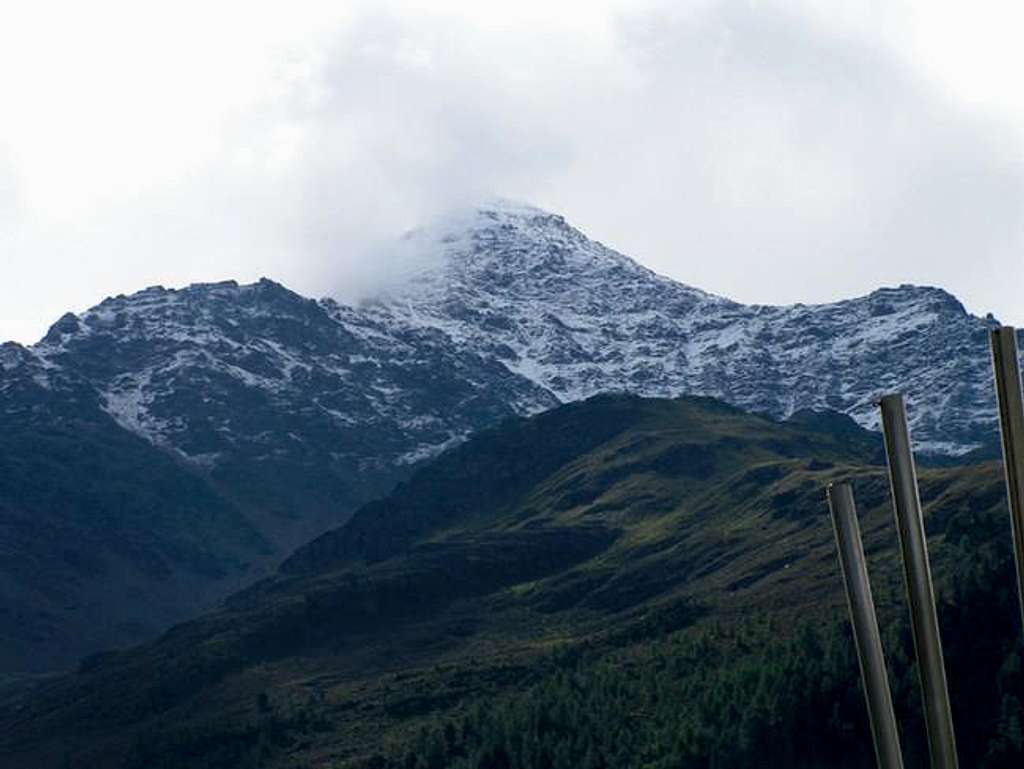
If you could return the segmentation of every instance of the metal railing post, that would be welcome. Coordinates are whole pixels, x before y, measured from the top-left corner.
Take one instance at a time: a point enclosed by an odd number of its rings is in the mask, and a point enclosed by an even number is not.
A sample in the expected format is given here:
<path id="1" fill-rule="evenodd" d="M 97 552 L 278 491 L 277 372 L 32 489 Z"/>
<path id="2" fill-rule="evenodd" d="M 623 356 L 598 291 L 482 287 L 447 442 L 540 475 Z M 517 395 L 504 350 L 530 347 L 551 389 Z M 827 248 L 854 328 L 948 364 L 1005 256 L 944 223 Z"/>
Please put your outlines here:
<path id="1" fill-rule="evenodd" d="M 1013 327 L 1003 327 L 990 331 L 990 340 L 1000 421 L 1003 455 L 1018 582 L 1018 594 L 1021 605 L 1022 623 L 1024 627 L 1024 408 L 1018 359 L 1016 332 Z"/>
<path id="2" fill-rule="evenodd" d="M 958 761 L 933 590 L 922 511 L 904 404 L 902 395 L 895 394 L 882 397 L 880 406 L 895 516 L 907 587 L 914 641 L 919 670 L 931 763 L 933 769 L 957 769 Z"/>
<path id="3" fill-rule="evenodd" d="M 874 602 L 871 589 L 852 488 L 848 481 L 828 485 L 827 494 L 849 608 L 877 761 L 878 769 L 903 769 L 903 761 Z"/>

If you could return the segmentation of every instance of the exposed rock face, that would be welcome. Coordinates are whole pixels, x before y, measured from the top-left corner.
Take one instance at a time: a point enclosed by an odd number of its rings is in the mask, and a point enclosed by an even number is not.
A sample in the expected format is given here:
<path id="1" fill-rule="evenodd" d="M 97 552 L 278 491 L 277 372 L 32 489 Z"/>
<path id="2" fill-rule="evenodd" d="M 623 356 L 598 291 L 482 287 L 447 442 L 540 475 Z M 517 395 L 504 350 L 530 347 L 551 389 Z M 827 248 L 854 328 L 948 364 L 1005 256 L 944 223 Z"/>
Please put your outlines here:
<path id="1" fill-rule="evenodd" d="M 696 394 L 717 397 L 747 410 L 785 417 L 801 409 L 829 409 L 847 413 L 864 427 L 877 428 L 875 401 L 881 394 L 900 390 L 907 395 L 914 438 L 919 449 L 945 454 L 961 454 L 992 438 L 996 418 L 985 330 L 996 322 L 969 315 L 957 299 L 941 289 L 911 286 L 879 289 L 867 296 L 831 304 L 778 307 L 742 305 L 669 280 L 588 238 L 557 216 L 530 207 L 505 204 L 479 210 L 468 220 L 415 235 L 425 253 L 441 252 L 444 256 L 386 300 L 376 314 L 442 330 L 461 347 L 496 359 L 565 402 L 615 389 L 654 397 Z"/>

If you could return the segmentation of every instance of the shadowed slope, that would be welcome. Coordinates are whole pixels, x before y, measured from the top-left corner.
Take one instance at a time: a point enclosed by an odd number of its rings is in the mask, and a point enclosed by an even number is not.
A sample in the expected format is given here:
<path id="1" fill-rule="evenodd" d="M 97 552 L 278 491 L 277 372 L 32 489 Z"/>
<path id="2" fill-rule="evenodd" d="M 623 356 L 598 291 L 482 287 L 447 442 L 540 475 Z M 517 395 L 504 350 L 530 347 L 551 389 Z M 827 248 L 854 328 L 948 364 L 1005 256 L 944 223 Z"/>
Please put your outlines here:
<path id="1" fill-rule="evenodd" d="M 233 743 L 247 756 L 247 732 L 266 698 L 295 705 L 279 726 L 291 738 L 267 751 L 265 765 L 359 759 L 389 740 L 399 745 L 423 718 L 450 711 L 467 697 L 512 692 L 529 683 L 553 646 L 624 647 L 643 637 L 711 622 L 734 624 L 763 611 L 782 619 L 841 616 L 840 588 L 822 491 L 829 479 L 855 475 L 875 581 L 884 589 L 895 573 L 885 482 L 877 438 L 843 420 L 802 418 L 791 425 L 753 416 L 705 398 L 658 401 L 609 395 L 490 429 L 422 467 L 389 497 L 365 507 L 345 526 L 296 551 L 278 574 L 232 597 L 224 610 L 180 626 L 151 644 L 90 659 L 78 675 L 41 686 L 31 696 L 0 706 L 0 754 L 41 766 L 56 765 L 69 752 L 78 766 L 116 767 L 140 740 L 199 766 L 218 766 L 214 746 Z M 1000 509 L 1002 492 L 996 467 L 978 466 L 922 471 L 922 491 L 937 541 L 936 573 L 944 574 L 942 537 Z"/>

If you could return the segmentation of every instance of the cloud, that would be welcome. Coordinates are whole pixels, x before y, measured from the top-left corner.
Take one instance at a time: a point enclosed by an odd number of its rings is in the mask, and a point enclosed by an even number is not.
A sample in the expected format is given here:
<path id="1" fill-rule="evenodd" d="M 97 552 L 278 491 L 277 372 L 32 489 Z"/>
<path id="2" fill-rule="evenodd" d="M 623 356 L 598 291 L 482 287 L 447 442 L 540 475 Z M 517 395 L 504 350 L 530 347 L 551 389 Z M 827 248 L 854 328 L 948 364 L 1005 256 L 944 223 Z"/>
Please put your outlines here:
<path id="1" fill-rule="evenodd" d="M 579 132 L 579 163 L 561 180 L 552 204 L 574 206 L 591 230 L 674 277 L 751 302 L 821 301 L 868 290 L 881 283 L 911 282 L 941 284 L 966 296 L 976 308 L 1012 307 L 1008 291 L 999 295 L 978 265 L 1003 266 L 1010 281 L 1024 282 L 1020 259 L 1024 205 L 1024 170 L 1015 136 L 1005 127 L 960 111 L 885 49 L 823 27 L 806 15 L 791 15 L 770 4 L 720 3 L 696 15 L 651 14 L 622 24 L 623 47 L 641 80 L 608 114 L 602 133 Z"/>
<path id="2" fill-rule="evenodd" d="M 992 309 L 1010 321 L 1019 306 L 1012 287 L 1024 285 L 1024 176 L 1016 123 L 1000 123 L 954 101 L 895 48 L 903 33 L 874 34 L 871 14 L 827 15 L 795 4 L 727 2 L 525 4 L 500 15 L 483 4 L 352 3 L 340 17 L 304 3 L 281 33 L 270 10 L 236 10 L 208 20 L 199 39 L 192 38 L 197 8 L 135 30 L 138 34 L 97 64 L 87 58 L 106 41 L 103 23 L 85 25 L 80 61 L 34 61 L 49 101 L 22 85 L 19 119 L 7 133 L 21 201 L 6 225 L 12 249 L 3 262 L 1 336 L 37 337 L 59 313 L 147 285 L 268 275 L 310 295 L 333 294 L 350 300 L 379 284 L 395 257 L 388 247 L 403 230 L 492 194 L 528 200 L 563 213 L 586 231 L 674 278 L 749 302 L 825 301 L 904 281 L 945 285 L 981 312 Z"/>

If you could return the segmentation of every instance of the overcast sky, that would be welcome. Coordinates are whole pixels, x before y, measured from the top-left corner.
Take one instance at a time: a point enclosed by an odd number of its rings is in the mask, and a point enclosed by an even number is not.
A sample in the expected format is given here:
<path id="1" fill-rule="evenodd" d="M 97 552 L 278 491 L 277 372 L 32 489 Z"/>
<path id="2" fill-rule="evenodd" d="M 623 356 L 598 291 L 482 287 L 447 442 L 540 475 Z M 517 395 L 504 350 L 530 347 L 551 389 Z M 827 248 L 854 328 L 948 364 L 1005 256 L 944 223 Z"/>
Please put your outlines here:
<path id="1" fill-rule="evenodd" d="M 32 2 L 0 9 L 0 338 L 33 343 L 60 314 L 154 284 L 271 277 L 307 295 L 352 299 L 371 282 L 393 238 L 440 213 L 494 195 L 523 200 L 562 214 L 589 235 L 680 281 L 748 303 L 827 302 L 904 282 L 945 286 L 974 311 L 1024 326 L 1024 45 L 1024 3 L 994 2 L 795 0 L 791 2 L 506 1 L 430 2 Z"/>

